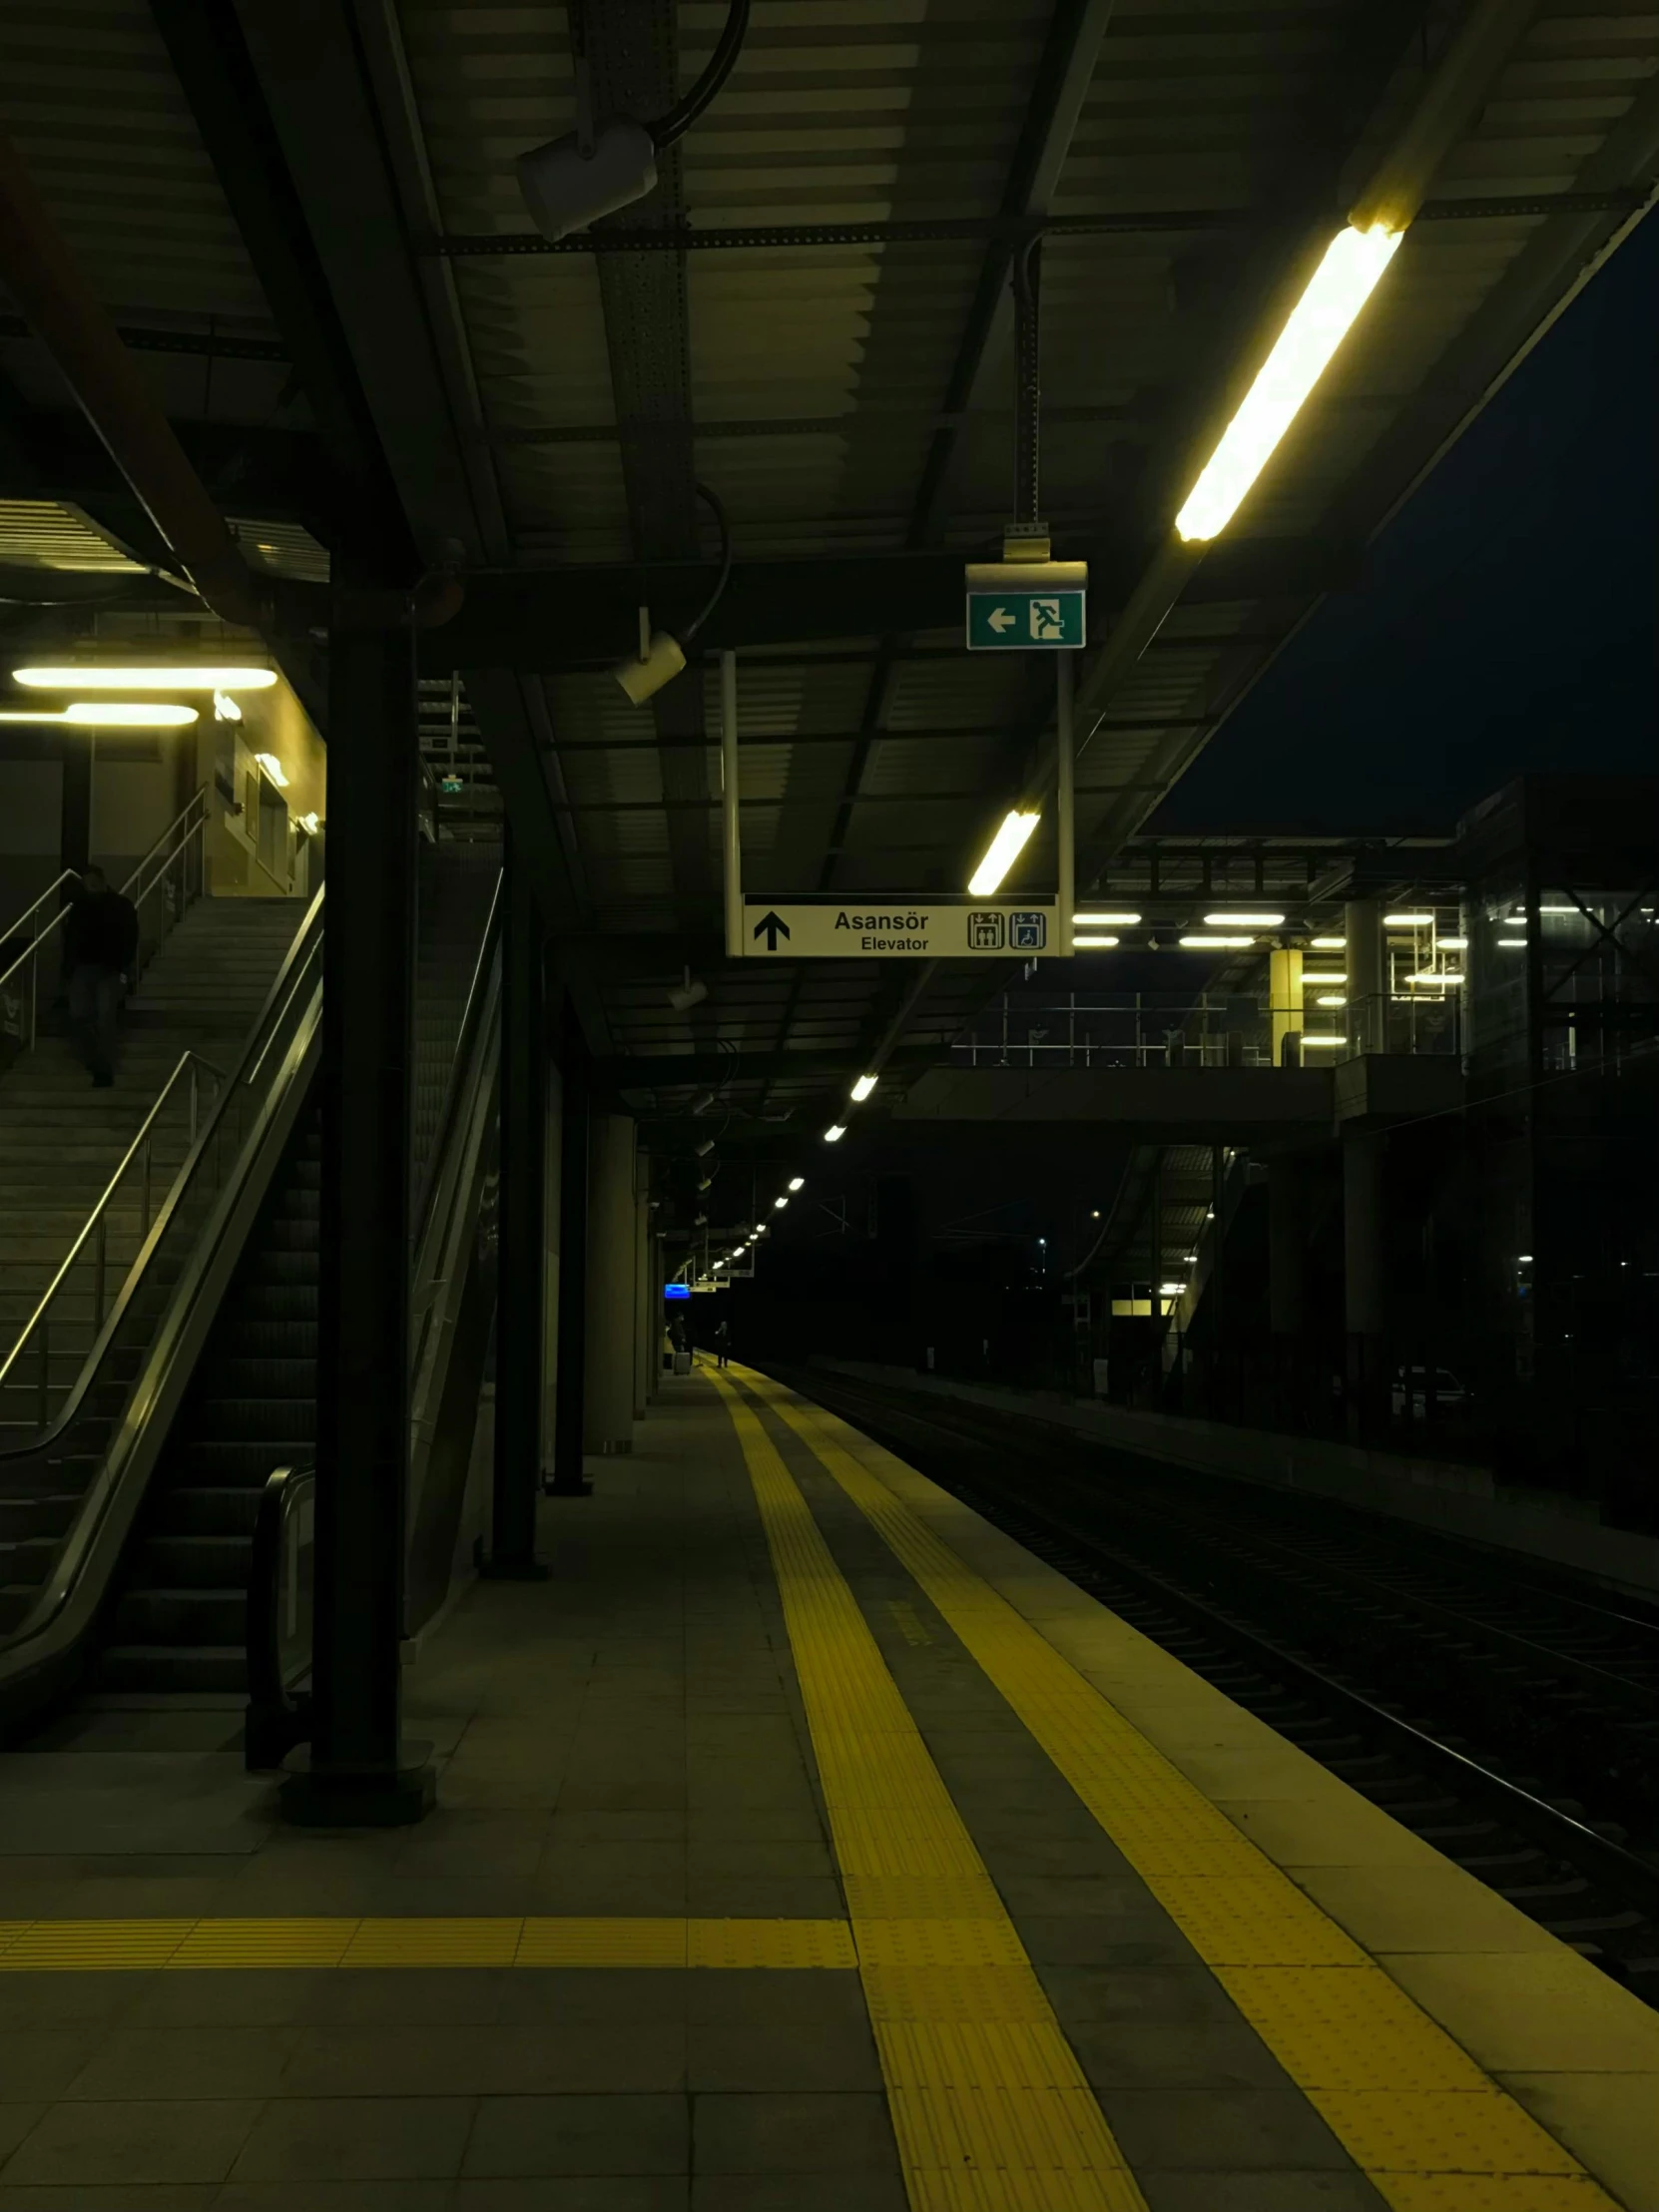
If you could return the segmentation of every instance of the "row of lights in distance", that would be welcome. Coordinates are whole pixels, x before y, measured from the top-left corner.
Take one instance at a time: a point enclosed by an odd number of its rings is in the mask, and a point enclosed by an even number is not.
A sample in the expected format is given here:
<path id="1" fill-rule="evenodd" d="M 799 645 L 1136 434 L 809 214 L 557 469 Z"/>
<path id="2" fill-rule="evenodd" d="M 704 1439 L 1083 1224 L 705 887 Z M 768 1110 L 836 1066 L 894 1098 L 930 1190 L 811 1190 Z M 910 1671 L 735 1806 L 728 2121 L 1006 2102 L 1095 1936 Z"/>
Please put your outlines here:
<path id="1" fill-rule="evenodd" d="M 850 1088 L 849 1097 L 853 1104 L 861 1104 L 871 1096 L 877 1087 L 878 1076 L 872 1072 L 858 1076 Z M 786 1193 L 774 1199 L 774 1210 L 779 1213 L 787 1209 L 791 1197 L 805 1187 L 805 1177 L 797 1176 L 790 1180 Z M 844 1121 L 830 1124 L 823 1134 L 825 1143 L 838 1143 L 847 1131 Z M 759 1229 L 730 1253 L 729 1260 L 735 1260 L 758 1243 L 762 1233 Z M 730 1262 L 724 1260 L 714 1264 L 717 1269 L 725 1269 Z"/>
<path id="2" fill-rule="evenodd" d="M 1397 250 L 1403 232 L 1381 223 L 1363 227 L 1351 224 L 1335 237 L 1175 520 L 1176 536 L 1185 544 L 1204 544 L 1215 538 L 1232 518 L 1320 378 Z M 1037 825 L 1041 810 L 1016 808 L 1008 813 L 967 885 L 972 895 L 989 896 L 997 890 Z"/>
<path id="3" fill-rule="evenodd" d="M 1204 915 L 1204 931 L 1183 933 L 1177 939 L 1182 948 L 1207 950 L 1250 949 L 1257 944 L 1257 932 L 1279 929 L 1288 919 L 1283 912 L 1250 912 L 1216 911 Z M 1073 914 L 1073 949 L 1113 949 L 1121 943 L 1117 935 L 1097 933 L 1110 928 L 1142 925 L 1143 915 L 1134 911 L 1092 911 Z M 1433 915 L 1424 913 L 1396 913 L 1383 916 L 1385 928 L 1416 931 L 1433 926 Z M 1346 936 L 1324 936 L 1310 938 L 1312 950 L 1345 950 Z M 1460 938 L 1439 938 L 1438 943 L 1446 948 L 1462 949 L 1466 941 Z M 1215 933 L 1248 928 L 1253 934 Z"/>

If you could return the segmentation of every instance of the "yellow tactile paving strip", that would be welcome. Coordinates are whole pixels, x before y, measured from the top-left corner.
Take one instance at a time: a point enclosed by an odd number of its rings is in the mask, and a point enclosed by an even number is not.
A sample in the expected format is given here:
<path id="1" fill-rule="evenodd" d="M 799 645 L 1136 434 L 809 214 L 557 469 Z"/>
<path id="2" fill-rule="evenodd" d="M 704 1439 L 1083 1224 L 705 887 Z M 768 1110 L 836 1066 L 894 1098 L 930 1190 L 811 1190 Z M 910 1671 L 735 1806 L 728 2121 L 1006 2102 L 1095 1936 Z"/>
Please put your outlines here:
<path id="1" fill-rule="evenodd" d="M 784 1419 L 874 1527 L 1037 1741 L 1394 2212 L 1615 2212 L 1614 2200 L 1342 1931 L 985 1581 L 837 1439 L 836 1423 L 759 1375 L 734 1369 L 740 1381 Z"/>
<path id="2" fill-rule="evenodd" d="M 850 1927 L 843 1921 L 641 1918 L 383 1918 L 158 1919 L 0 1922 L 0 1972 L 320 1968 L 373 1969 L 406 1967 L 779 1968 L 852 1969 L 858 1964 Z"/>
<path id="3" fill-rule="evenodd" d="M 735 1425 L 768 1537 L 847 1902 L 862 1980 L 912 2212 L 1146 2212 L 1145 2205 L 967 1831 L 803 1496 L 757 1416 L 722 1377 L 714 1376 Z"/>

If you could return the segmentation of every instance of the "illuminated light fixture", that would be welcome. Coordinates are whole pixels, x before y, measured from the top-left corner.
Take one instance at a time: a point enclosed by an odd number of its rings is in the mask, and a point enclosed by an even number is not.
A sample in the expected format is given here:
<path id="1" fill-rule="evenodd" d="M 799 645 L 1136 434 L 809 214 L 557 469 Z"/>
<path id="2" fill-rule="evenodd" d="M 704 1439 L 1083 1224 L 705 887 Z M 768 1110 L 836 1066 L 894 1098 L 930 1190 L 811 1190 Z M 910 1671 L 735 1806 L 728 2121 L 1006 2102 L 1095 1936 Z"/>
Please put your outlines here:
<path id="1" fill-rule="evenodd" d="M 1160 1297 L 1178 1297 L 1183 1296 L 1186 1288 L 1184 1283 L 1176 1283 L 1160 1284 Z"/>
<path id="2" fill-rule="evenodd" d="M 1075 927 L 1097 927 L 1132 926 L 1140 924 L 1143 917 L 1139 912 L 1127 911 L 1109 911 L 1074 912 L 1073 921 Z"/>
<path id="3" fill-rule="evenodd" d="M 789 1201 L 788 1197 L 780 1195 L 774 1202 L 775 1210 L 783 1211 L 787 1207 Z"/>
<path id="4" fill-rule="evenodd" d="M 877 1087 L 878 1077 L 871 1072 L 858 1076 L 851 1086 L 849 1095 L 852 1103 L 860 1103 L 867 1099 Z"/>
<path id="5" fill-rule="evenodd" d="M 267 753 L 258 753 L 254 757 L 270 782 L 278 789 L 287 789 L 288 779 L 277 758 L 274 755 Z"/>
<path id="6" fill-rule="evenodd" d="M 1311 943 L 1312 949 L 1323 951 L 1345 950 L 1347 943 L 1346 936 L 1319 935 L 1312 938 Z"/>
<path id="7" fill-rule="evenodd" d="M 1465 980 L 1461 972 L 1426 970 L 1411 974 L 1406 980 L 1412 985 L 1431 986 L 1442 986 L 1459 985 Z"/>
<path id="8" fill-rule="evenodd" d="M 832 1144 L 839 1142 L 845 1133 L 845 1125 L 831 1124 L 824 1133 L 823 1141 Z"/>
<path id="9" fill-rule="evenodd" d="M 1383 927 L 1395 929 L 1416 929 L 1432 927 L 1433 914 L 1418 912 L 1399 912 L 1383 915 Z"/>
<path id="10" fill-rule="evenodd" d="M 1400 242 L 1400 234 L 1377 225 L 1362 231 L 1351 225 L 1335 237 L 1175 521 L 1178 536 L 1188 543 L 1212 540 L 1231 519 L 1326 368 L 1372 292 Z"/>
<path id="11" fill-rule="evenodd" d="M 214 715 L 217 721 L 240 723 L 243 719 L 242 711 L 235 700 L 230 694 L 216 689 L 213 696 Z"/>
<path id="12" fill-rule="evenodd" d="M 718 1271 L 726 1268 L 728 1263 L 725 1259 L 718 1259 L 713 1264 L 713 1268 Z"/>
<path id="13" fill-rule="evenodd" d="M 13 670 L 14 681 L 29 688 L 65 690 L 136 690 L 228 692 L 270 689 L 278 681 L 274 670 L 239 666 L 131 666 L 110 664 L 81 667 L 27 667 Z"/>
<path id="14" fill-rule="evenodd" d="M 1074 933 L 1072 942 L 1074 949 L 1109 949 L 1117 947 L 1120 940 L 1115 934 L 1103 934 L 1088 932 Z"/>
<path id="15" fill-rule="evenodd" d="M 1540 904 L 1538 910 L 1540 914 L 1547 914 L 1583 918 L 1580 907 L 1572 904 Z"/>
<path id="16" fill-rule="evenodd" d="M 1325 1047 L 1334 1048 L 1346 1044 L 1347 1040 L 1344 1036 L 1337 1036 L 1303 1033 L 1303 1045 L 1305 1049 L 1309 1047 Z"/>
<path id="17" fill-rule="evenodd" d="M 298 818 L 297 827 L 311 836 L 315 836 L 319 833 L 321 826 L 319 818 L 314 811 Z"/>
<path id="18" fill-rule="evenodd" d="M 1533 1256 L 1529 1254 L 1515 1256 L 1518 1264 L 1525 1265 L 1532 1264 Z"/>
<path id="19" fill-rule="evenodd" d="M 798 1176 L 790 1181 L 788 1188 L 793 1193 L 798 1192 L 804 1188 L 805 1178 Z"/>
<path id="20" fill-rule="evenodd" d="M 1334 993 L 1320 994 L 1315 1001 L 1318 1006 L 1328 1008 L 1338 1008 L 1346 1006 L 1347 1002 L 1346 996 Z"/>
<path id="21" fill-rule="evenodd" d="M 1496 940 L 1498 948 L 1519 949 L 1524 949 L 1526 945 L 1526 939 L 1522 937 L 1503 937 Z"/>
<path id="22" fill-rule="evenodd" d="M 1461 936 L 1438 937 L 1437 944 L 1440 949 L 1455 951 L 1463 951 L 1467 949 L 1467 939 Z"/>
<path id="23" fill-rule="evenodd" d="M 1302 979 L 1305 986 L 1334 985 L 1346 985 L 1348 979 L 1345 972 L 1312 972 L 1305 969 Z"/>
<path id="24" fill-rule="evenodd" d="M 1243 949 L 1251 947 L 1255 941 L 1254 937 L 1235 935 L 1198 933 L 1183 935 L 1178 940 L 1181 947 L 1191 949 Z"/>
<path id="25" fill-rule="evenodd" d="M 1284 924 L 1286 917 L 1283 913 L 1219 911 L 1205 914 L 1204 921 L 1207 927 L 1238 927 L 1275 928 Z"/>
<path id="26" fill-rule="evenodd" d="M 989 896 L 997 890 L 1040 820 L 1040 812 L 1015 810 L 1009 812 L 993 837 L 985 854 L 969 880 L 967 888 L 972 895 Z"/>
<path id="27" fill-rule="evenodd" d="M 157 703 L 76 702 L 60 710 L 0 712 L 0 721 L 35 725 L 58 724 L 73 727 L 102 728 L 180 728 L 194 723 L 200 718 L 195 708 Z"/>

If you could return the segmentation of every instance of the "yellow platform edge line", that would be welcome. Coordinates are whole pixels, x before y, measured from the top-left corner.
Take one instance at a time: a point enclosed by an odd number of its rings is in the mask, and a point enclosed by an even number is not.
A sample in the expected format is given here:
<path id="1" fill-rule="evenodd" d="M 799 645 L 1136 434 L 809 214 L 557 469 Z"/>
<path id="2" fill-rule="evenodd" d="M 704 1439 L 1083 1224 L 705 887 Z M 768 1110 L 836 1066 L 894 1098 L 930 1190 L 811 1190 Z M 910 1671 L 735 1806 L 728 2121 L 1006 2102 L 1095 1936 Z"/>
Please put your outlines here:
<path id="1" fill-rule="evenodd" d="M 1616 2201 L 1513 2099 L 1029 1623 L 837 1435 L 837 1429 L 876 1451 L 856 1430 L 750 1370 L 733 1368 L 735 1378 L 792 1430 L 868 1520 L 1237 2003 L 1261 2038 L 1394 2212 L 1617 2212 Z M 1173 1827 L 1185 1847 L 1179 1872 L 1171 1873 L 1166 1842 Z"/>
<path id="2" fill-rule="evenodd" d="M 722 1375 L 705 1373 L 733 1422 L 767 1538 L 837 1859 L 846 1880 L 849 1920 L 911 2212 L 1147 2212 L 1146 2203 L 901 1695 L 798 1485 L 757 1414 Z M 904 1917 L 888 1917 L 868 1906 L 902 1901 Z"/>
<path id="3" fill-rule="evenodd" d="M 196 1920 L 46 1920 L 6 1924 L 0 1942 L 0 1974 L 40 1972 L 331 1968 L 351 1970 L 409 1967 L 685 1967 L 693 1969 L 856 1969 L 857 1958 L 851 1926 L 841 1920 L 595 1918 L 434 1918 L 389 1916 Z"/>

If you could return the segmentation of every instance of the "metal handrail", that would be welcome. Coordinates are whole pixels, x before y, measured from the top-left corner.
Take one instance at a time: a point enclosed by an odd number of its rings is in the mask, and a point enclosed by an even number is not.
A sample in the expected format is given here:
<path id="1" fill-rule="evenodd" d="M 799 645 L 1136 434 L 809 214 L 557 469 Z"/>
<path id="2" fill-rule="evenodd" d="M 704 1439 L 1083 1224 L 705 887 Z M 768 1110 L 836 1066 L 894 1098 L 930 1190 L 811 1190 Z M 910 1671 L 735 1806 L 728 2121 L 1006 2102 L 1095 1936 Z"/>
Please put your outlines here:
<path id="1" fill-rule="evenodd" d="M 200 785 L 185 808 L 174 818 L 120 886 L 121 895 L 130 899 L 136 909 L 187 852 L 193 839 L 205 834 L 207 823 L 207 787 Z M 38 959 L 49 938 L 65 924 L 73 903 L 61 896 L 69 885 L 82 883 L 82 871 L 72 868 L 62 870 L 52 884 L 32 903 L 0 937 L 0 943 L 22 930 L 55 895 L 61 902 L 44 926 L 35 930 L 27 947 L 0 974 L 1 990 L 25 964 Z M 32 1048 L 38 1033 L 38 965 L 31 978 L 31 1002 L 27 1050 Z M 168 845 L 169 849 L 149 882 L 142 881 L 146 871 Z"/>
<path id="2" fill-rule="evenodd" d="M 142 1233 L 147 1238 L 151 1224 L 150 1149 L 155 1125 L 176 1086 L 189 1076 L 191 1083 L 189 1116 L 191 1145 L 196 1141 L 198 1117 L 197 1068 L 206 1069 L 222 1087 L 225 1081 L 224 1071 L 192 1049 L 182 1054 L 54 1276 L 10 1352 L 0 1364 L 0 1387 L 4 1384 L 31 1338 L 41 1326 L 85 1247 L 95 1236 L 98 1244 L 95 1313 L 100 1332 L 89 1357 L 95 1358 L 102 1346 L 104 1261 L 107 1213 L 135 1158 L 144 1153 Z M 43 1350 L 43 1390 L 46 1354 Z"/>
<path id="3" fill-rule="evenodd" d="M 40 908 L 72 882 L 78 883 L 81 879 L 80 872 L 72 867 L 63 870 L 48 888 L 0 934 L 0 943 L 7 941 L 22 930 Z M 4 986 L 23 964 L 33 956 L 39 946 L 64 917 L 68 909 L 62 903 L 43 929 L 35 933 L 28 946 L 0 975 L 0 989 Z"/>
<path id="4" fill-rule="evenodd" d="M 282 1670 L 280 1609 L 282 1564 L 289 1530 L 308 1493 L 314 1497 L 315 1466 L 280 1466 L 274 1468 L 262 1490 L 256 1512 L 246 1616 L 245 1644 L 249 1697 L 245 1720 L 245 1761 L 251 1771 L 274 1769 L 309 1734 L 309 1695 L 291 1687 Z M 290 1572 L 297 1566 L 290 1555 Z"/>
<path id="5" fill-rule="evenodd" d="M 146 869 L 161 850 L 180 831 L 177 848 L 167 855 L 154 880 L 160 881 L 168 868 L 182 855 L 191 838 L 206 828 L 207 785 L 198 787 L 186 806 L 161 833 L 121 886 L 122 895 L 131 898 L 135 904 L 155 886 L 152 882 L 139 891 L 134 889 Z M 194 824 L 187 821 L 199 808 L 201 812 Z"/>
<path id="6" fill-rule="evenodd" d="M 105 1324 L 65 1401 L 50 1425 L 23 1444 L 0 1445 L 0 1463 L 38 1451 L 57 1439 L 77 1415 L 103 1356 L 131 1302 L 148 1259 L 216 1131 L 218 1122 L 229 1102 L 259 1072 L 271 1044 L 270 1027 L 277 1007 L 292 995 L 320 947 L 317 926 L 326 886 L 315 893 L 235 1067 L 221 1082 L 211 1115 L 192 1143 Z"/>

